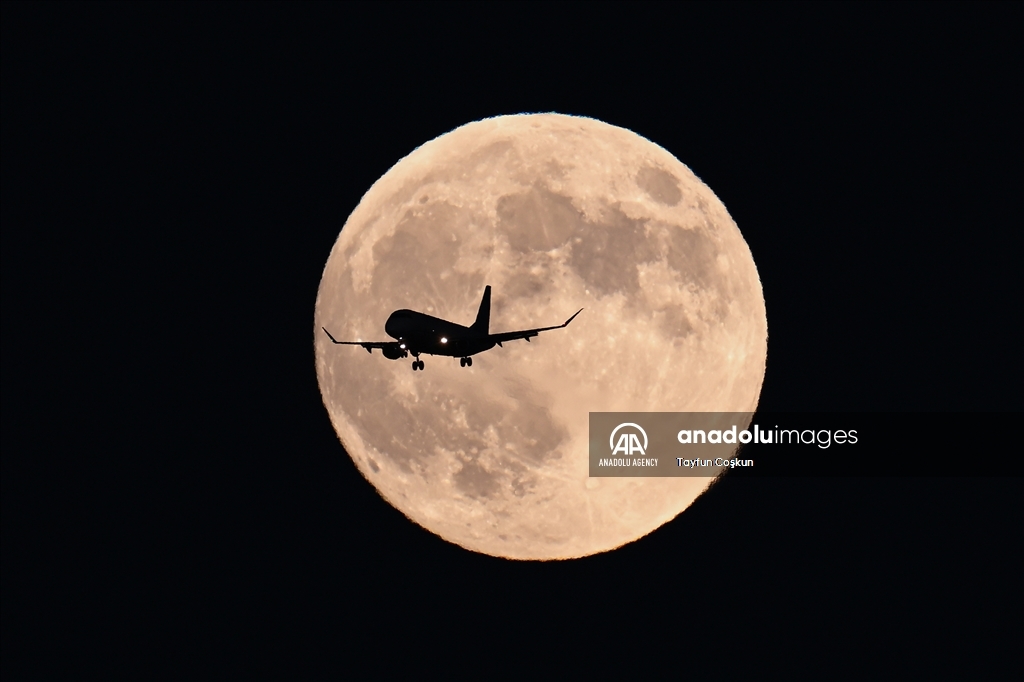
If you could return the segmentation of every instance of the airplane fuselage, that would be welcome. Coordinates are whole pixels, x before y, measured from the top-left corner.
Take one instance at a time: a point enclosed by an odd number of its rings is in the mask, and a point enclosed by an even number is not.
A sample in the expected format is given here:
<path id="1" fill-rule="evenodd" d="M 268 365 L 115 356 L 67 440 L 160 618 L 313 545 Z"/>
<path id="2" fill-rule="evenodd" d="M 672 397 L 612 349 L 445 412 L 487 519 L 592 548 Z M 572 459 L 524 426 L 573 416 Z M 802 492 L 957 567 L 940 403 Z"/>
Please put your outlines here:
<path id="1" fill-rule="evenodd" d="M 495 341 L 491 339 L 486 331 L 474 329 L 415 311 L 403 309 L 393 312 L 385 324 L 385 332 L 402 344 L 414 355 L 422 354 L 456 357 L 468 357 L 489 350 L 495 346 Z"/>

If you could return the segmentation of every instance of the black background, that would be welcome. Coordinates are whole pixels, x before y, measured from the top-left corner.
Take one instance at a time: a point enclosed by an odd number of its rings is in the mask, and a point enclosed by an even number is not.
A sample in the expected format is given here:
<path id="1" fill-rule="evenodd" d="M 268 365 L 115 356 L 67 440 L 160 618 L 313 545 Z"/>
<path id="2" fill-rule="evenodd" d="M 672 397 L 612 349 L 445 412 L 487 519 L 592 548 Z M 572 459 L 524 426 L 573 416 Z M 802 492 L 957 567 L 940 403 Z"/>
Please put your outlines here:
<path id="1" fill-rule="evenodd" d="M 975 464 L 1014 456 L 1021 436 L 1021 4 L 430 5 L 2 4 L 2 555 L 2 671 L 5 678 L 322 678 L 404 669 L 472 677 L 551 670 L 542 655 L 570 671 L 663 663 L 662 676 L 713 674 L 913 677 L 927 671 L 989 679 L 1021 674 L 1007 666 L 1021 635 L 1021 480 Z M 312 360 L 313 307 L 322 267 L 345 219 L 377 177 L 417 146 L 469 120 L 534 110 L 586 115 L 635 131 L 667 149 L 697 173 L 725 203 L 751 247 L 764 286 L 770 337 L 762 411 L 915 412 L 928 458 L 955 456 L 993 477 L 727 477 L 674 522 L 615 552 L 571 562 L 515 563 L 467 552 L 417 527 L 382 500 L 343 453 L 321 403 Z M 981 444 L 967 437 L 973 427 L 990 434 Z"/>

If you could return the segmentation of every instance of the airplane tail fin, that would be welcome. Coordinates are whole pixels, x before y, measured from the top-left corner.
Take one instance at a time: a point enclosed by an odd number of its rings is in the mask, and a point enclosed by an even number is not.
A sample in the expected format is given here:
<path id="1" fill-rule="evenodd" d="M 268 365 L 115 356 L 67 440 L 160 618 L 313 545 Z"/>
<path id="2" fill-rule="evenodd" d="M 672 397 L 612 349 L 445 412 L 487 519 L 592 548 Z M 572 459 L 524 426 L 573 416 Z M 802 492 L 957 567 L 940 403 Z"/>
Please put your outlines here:
<path id="1" fill-rule="evenodd" d="M 478 331 L 488 335 L 489 331 L 489 322 L 491 291 L 491 285 L 486 285 L 484 293 L 480 305 L 476 319 L 471 327 L 474 331 Z"/>

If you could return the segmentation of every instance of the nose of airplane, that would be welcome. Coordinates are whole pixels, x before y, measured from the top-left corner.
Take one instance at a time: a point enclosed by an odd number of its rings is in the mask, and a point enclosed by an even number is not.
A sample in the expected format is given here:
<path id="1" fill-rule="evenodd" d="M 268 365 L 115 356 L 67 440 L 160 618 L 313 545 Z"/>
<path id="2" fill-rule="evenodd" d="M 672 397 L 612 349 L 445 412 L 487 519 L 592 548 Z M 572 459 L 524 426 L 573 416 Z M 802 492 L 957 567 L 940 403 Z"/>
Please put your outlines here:
<path id="1" fill-rule="evenodd" d="M 393 338 L 400 338 L 403 334 L 404 320 L 399 317 L 397 312 L 391 314 L 385 324 L 385 332 Z"/>

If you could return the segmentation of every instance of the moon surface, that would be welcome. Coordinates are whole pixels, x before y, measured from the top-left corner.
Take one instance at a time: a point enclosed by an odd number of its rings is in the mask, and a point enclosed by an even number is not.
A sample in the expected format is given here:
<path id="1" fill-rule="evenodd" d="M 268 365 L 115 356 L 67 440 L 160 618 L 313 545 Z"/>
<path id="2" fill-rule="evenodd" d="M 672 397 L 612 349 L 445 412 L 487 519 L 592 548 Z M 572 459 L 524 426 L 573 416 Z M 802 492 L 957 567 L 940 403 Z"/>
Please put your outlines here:
<path id="1" fill-rule="evenodd" d="M 633 132 L 592 119 L 554 114 L 501 116 L 470 123 L 422 145 L 400 161 L 370 188 L 345 224 L 327 260 L 316 301 L 314 331 L 317 374 L 324 402 L 341 442 L 361 472 L 386 500 L 419 525 L 466 549 L 502 557 L 537 560 L 576 558 L 610 550 L 646 535 L 684 511 L 712 482 L 706 478 L 592 478 L 588 476 L 588 418 L 591 411 L 754 412 L 765 373 L 767 322 L 761 285 L 749 248 L 720 200 L 684 165 L 665 150 Z M 391 361 L 358 346 L 333 346 L 320 327 L 345 340 L 388 341 L 383 325 L 392 310 L 409 308 L 469 326 L 486 284 L 493 285 L 490 330 L 496 332 L 560 324 L 581 307 L 586 309 L 569 326 L 475 356 L 473 367 L 461 368 L 457 358 L 423 356 L 426 371 L 412 372 L 410 359 Z"/>

